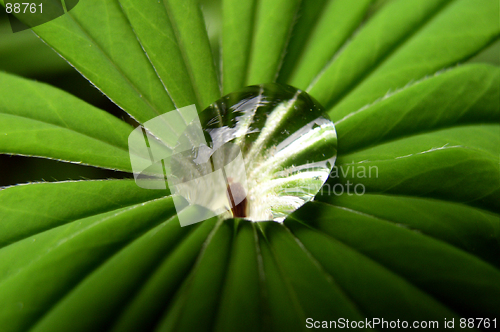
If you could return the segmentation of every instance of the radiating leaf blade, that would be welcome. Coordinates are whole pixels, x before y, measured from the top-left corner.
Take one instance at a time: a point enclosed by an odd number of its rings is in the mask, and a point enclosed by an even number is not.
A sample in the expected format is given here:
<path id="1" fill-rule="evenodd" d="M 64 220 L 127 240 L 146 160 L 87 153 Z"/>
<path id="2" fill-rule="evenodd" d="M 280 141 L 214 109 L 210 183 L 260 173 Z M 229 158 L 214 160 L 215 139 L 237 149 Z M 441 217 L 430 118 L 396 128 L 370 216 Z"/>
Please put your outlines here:
<path id="1" fill-rule="evenodd" d="M 366 194 L 361 196 L 355 195 L 324 195 L 317 197 L 320 201 L 376 217 L 419 232 L 455 246 L 476 256 L 500 268 L 500 258 L 497 254 L 500 250 L 500 219 L 498 215 L 460 204 L 425 198 L 420 198 L 382 194 Z"/>
<path id="2" fill-rule="evenodd" d="M 233 331 L 236 329 L 240 331 L 257 331 L 263 329 L 264 300 L 261 288 L 262 276 L 259 267 L 257 241 L 258 243 L 258 236 L 252 224 L 247 222 L 239 222 L 238 228 L 235 232 L 231 255 L 225 280 L 224 287 L 219 304 L 214 330 L 221 331 Z"/>
<path id="3" fill-rule="evenodd" d="M 470 57 L 487 46 L 500 36 L 500 27 L 498 23 L 499 1 L 461 0 L 450 4 L 443 12 L 432 20 L 419 32 L 376 69 L 331 111 L 335 118 L 339 116 L 344 116 L 375 100 L 386 92 L 402 87 L 410 82 L 455 64 Z M 441 47 L 446 43 L 446 48 Z"/>
<path id="4" fill-rule="evenodd" d="M 345 47 L 335 60 L 331 62 L 308 88 L 309 92 L 324 105 L 328 107 L 340 99 L 351 89 L 362 80 L 391 54 L 401 46 L 436 15 L 440 13 L 451 0 L 428 0 L 420 1 L 418 5 L 402 0 L 396 0 L 390 2 L 381 8 L 362 28 Z"/>
<path id="5" fill-rule="evenodd" d="M 141 329 L 150 330 L 154 328 L 160 319 L 162 314 L 169 305 L 169 300 L 173 297 L 193 266 L 203 246 L 214 227 L 216 218 L 204 222 L 175 249 L 164 259 L 147 281 L 143 285 L 136 295 L 123 309 L 121 314 L 114 324 L 112 331 L 128 331 L 133 332 Z"/>
<path id="6" fill-rule="evenodd" d="M 171 24 L 165 7 L 162 1 L 152 1 L 120 0 L 120 4 L 141 45 L 146 53 L 158 76 L 166 90 L 172 101 L 174 106 L 179 108 L 190 105 L 194 103 L 201 108 L 200 101 L 196 99 L 191 80 L 178 43 L 177 38 Z"/>
<path id="7" fill-rule="evenodd" d="M 131 170 L 128 149 L 127 137 L 134 128 L 124 122 L 64 92 L 44 84 L 29 81 L 4 73 L 0 73 L 0 85 L 2 92 L 0 96 L 0 152 L 4 153 L 28 155 L 62 160 L 127 171 Z"/>
<path id="8" fill-rule="evenodd" d="M 321 14 L 319 20 L 316 16 L 310 24 L 314 24 L 314 28 L 306 42 L 300 46 L 302 53 L 300 57 L 295 61 L 293 61 L 293 71 L 288 83 L 293 86 L 305 90 L 313 80 L 330 61 L 334 61 L 335 54 L 340 51 L 341 47 L 354 32 L 364 17 L 372 1 L 370 0 L 353 1 L 339 0 L 328 1 Z"/>
<path id="9" fill-rule="evenodd" d="M 434 296 L 443 303 L 456 310 L 459 314 L 463 312 L 467 314 L 486 314 L 494 317 L 499 314 L 500 288 L 500 271 L 489 264 L 465 252 L 416 232 L 368 215 L 344 208 L 333 207 L 322 203 L 311 203 L 315 208 L 298 210 L 295 216 L 309 225 L 325 233 L 398 274 L 406 279 L 422 290 Z"/>
<path id="10" fill-rule="evenodd" d="M 98 180 L 96 181 L 74 181 L 50 183 L 42 183 L 14 186 L 0 190 L 0 247 L 47 230 L 79 219 L 125 207 L 165 196 L 166 190 L 145 190 L 140 188 L 131 180 Z"/>
<path id="11" fill-rule="evenodd" d="M 225 94 L 235 91 L 245 86 L 248 64 L 252 47 L 255 9 L 257 1 L 255 0 L 242 1 L 234 0 L 222 0 L 223 23 L 222 44 L 222 76 L 223 90 Z"/>
<path id="12" fill-rule="evenodd" d="M 163 0 L 173 27 L 185 62 L 198 100 L 201 107 L 200 111 L 211 104 L 220 97 L 220 93 L 219 80 L 217 75 L 208 37 L 202 14 L 197 0 Z"/>
<path id="13" fill-rule="evenodd" d="M 269 242 L 274 258 L 282 273 L 284 278 L 289 279 L 289 284 L 293 290 L 302 309 L 307 317 L 314 316 L 316 320 L 327 320 L 333 315 L 339 317 L 344 317 L 350 320 L 360 320 L 365 317 L 359 310 L 356 305 L 343 291 L 338 285 L 323 269 L 312 257 L 305 249 L 283 225 L 271 222 L 266 225 L 265 231 L 265 235 Z"/>
<path id="14" fill-rule="evenodd" d="M 197 330 L 200 331 L 210 331 L 215 319 L 216 306 L 219 300 L 230 254 L 231 245 L 233 234 L 232 228 L 234 227 L 233 222 L 219 222 L 217 227 L 211 235 L 200 254 L 199 259 L 177 294 L 176 298 L 172 302 L 158 326 L 157 331 Z"/>
<path id="15" fill-rule="evenodd" d="M 430 197 L 468 204 L 497 212 L 499 211 L 500 193 L 499 163 L 500 127 L 497 123 L 489 125 L 473 125 L 456 127 L 414 136 L 384 144 L 340 157 L 337 162 L 337 173 L 330 177 L 329 184 L 333 185 L 338 181 L 345 184 L 349 181 L 354 186 L 361 183 L 367 192 L 390 193 L 401 195 L 421 196 Z"/>
<path id="16" fill-rule="evenodd" d="M 337 240 L 322 233 L 290 220 L 287 224 L 305 247 L 354 301 L 361 310 L 369 317 L 382 317 L 386 320 L 433 320 L 440 321 L 445 317 L 449 319 L 457 318 L 456 314 L 424 292 L 419 289 L 403 278 Z M 374 301 L 378 305 L 373 305 Z"/>
<path id="17" fill-rule="evenodd" d="M 383 98 L 375 103 L 346 116 L 335 123 L 339 139 L 339 153 L 345 154 L 357 149 L 365 148 L 412 134 L 469 123 L 486 123 L 497 122 L 500 117 L 500 68 L 488 65 L 468 65 L 455 68 L 433 77 L 420 81 Z"/>
<path id="18" fill-rule="evenodd" d="M 174 213 L 172 198 L 165 198 L 103 214 L 94 216 L 50 230 L 31 238 L 27 238 L 1 249 L 0 254 L 2 258 L 0 289 L 2 294 L 2 300 L 0 304 L 0 319 L 2 327 L 5 331 L 16 331 L 28 328 L 50 309 L 61 298 L 96 267 L 125 245 L 151 228 L 171 217 Z M 5 257 L 23 257 L 24 264 L 18 263 L 6 265 Z M 57 283 L 52 282 L 57 277 Z M 32 276 L 36 276 L 35 283 Z M 23 310 L 19 310 L 20 303 Z"/>
<path id="19" fill-rule="evenodd" d="M 168 220 L 153 228 L 129 244 L 106 261 L 82 282 L 55 305 L 51 311 L 34 326 L 33 331 L 65 331 L 69 330 L 80 331 L 86 331 L 109 328 L 116 318 L 117 314 L 121 312 L 123 305 L 130 297 L 148 278 L 162 260 L 181 245 L 192 233 L 196 231 L 197 227 L 180 227 L 178 219 L 173 215 Z M 104 299 L 96 305 L 95 300 L 98 296 Z M 134 271 L 130 271 L 130 265 L 135 266 Z M 89 320 L 87 315 L 95 317 Z M 123 276 L 117 280 L 116 275 Z M 86 312 L 86 315 L 81 315 L 80 312 Z"/>
<path id="20" fill-rule="evenodd" d="M 109 1 L 90 0 L 82 1 L 72 10 L 66 14 L 52 21 L 33 28 L 36 34 L 71 64 L 77 68 L 86 78 L 102 91 L 114 102 L 139 121 L 143 122 L 165 112 L 171 111 L 174 107 L 172 102 L 140 44 L 118 1 Z"/>

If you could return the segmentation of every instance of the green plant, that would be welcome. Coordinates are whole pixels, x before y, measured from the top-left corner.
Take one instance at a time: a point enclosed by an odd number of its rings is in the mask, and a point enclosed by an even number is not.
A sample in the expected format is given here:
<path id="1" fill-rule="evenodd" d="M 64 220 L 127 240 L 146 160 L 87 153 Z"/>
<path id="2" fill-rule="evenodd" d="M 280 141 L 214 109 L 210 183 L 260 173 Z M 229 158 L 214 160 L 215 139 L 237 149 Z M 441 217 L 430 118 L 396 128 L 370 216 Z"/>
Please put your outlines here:
<path id="1" fill-rule="evenodd" d="M 317 320 L 380 318 L 407 321 L 455 319 L 457 329 L 460 317 L 500 319 L 500 191 L 499 162 L 500 70 L 496 64 L 461 64 L 500 38 L 498 0 L 433 0 L 353 1 L 271 0 L 222 0 L 221 68 L 216 67 L 212 52 L 218 57 L 217 11 L 212 15 L 210 40 L 196 0 L 82 0 L 70 13 L 32 30 L 105 94 L 140 123 L 173 109 L 195 103 L 200 111 L 220 97 L 219 78 L 224 95 L 246 85 L 277 81 L 306 90 L 323 104 L 336 125 L 338 140 L 338 167 L 377 166 L 378 177 L 361 179 L 348 171 L 330 179 L 327 184 L 363 183 L 366 195 L 321 195 L 295 212 L 283 224 L 209 220 L 193 226 L 179 227 L 171 198 L 164 191 L 140 189 L 129 179 L 41 183 L 9 187 L 0 191 L 0 331 L 145 331 L 149 330 L 198 331 L 292 331 L 306 329 L 306 318 Z M 134 127 L 56 88 L 0 72 L 0 152 L 49 158 L 131 172 L 126 139 Z"/>

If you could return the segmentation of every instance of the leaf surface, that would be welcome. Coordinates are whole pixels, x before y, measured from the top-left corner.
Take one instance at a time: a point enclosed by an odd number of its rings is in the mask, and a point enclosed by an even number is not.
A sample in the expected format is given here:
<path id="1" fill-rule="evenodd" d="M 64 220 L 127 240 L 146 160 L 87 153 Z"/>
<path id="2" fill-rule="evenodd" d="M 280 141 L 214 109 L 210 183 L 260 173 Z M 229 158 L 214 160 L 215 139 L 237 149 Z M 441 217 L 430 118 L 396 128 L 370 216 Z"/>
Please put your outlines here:
<path id="1" fill-rule="evenodd" d="M 340 208 L 320 203 L 312 203 L 315 207 L 313 216 L 312 209 L 305 210 L 296 214 L 296 218 L 301 220 L 377 262 L 405 278 L 413 284 L 439 299 L 448 306 L 457 308 L 457 312 L 484 313 L 494 316 L 499 314 L 500 271 L 472 255 L 424 235 L 378 218 L 345 208 Z"/>
<path id="2" fill-rule="evenodd" d="M 410 82 L 436 72 L 471 56 L 499 37 L 500 31 L 498 24 L 498 2 L 494 1 L 485 2 L 476 0 L 440 1 L 432 0 L 419 2 L 419 7 L 404 1 L 395 1 L 379 12 L 352 41 L 333 63 L 321 74 L 316 83 L 309 87 L 308 91 L 327 107 L 335 105 L 330 112 L 334 121 L 362 107 L 388 92 L 402 87 Z M 398 17 L 391 19 L 387 25 L 387 15 Z M 446 42 L 446 50 L 441 47 Z"/>
<path id="3" fill-rule="evenodd" d="M 8 187 L 0 190 L 0 248 L 10 243 L 85 217 L 114 210 L 165 196 L 166 192 L 159 190 L 154 191 L 141 189 L 131 180 L 99 180 L 95 181 L 73 181 L 54 183 L 40 183 Z"/>
<path id="4" fill-rule="evenodd" d="M 251 85 L 274 82 L 279 72 L 286 48 L 301 0 L 262 0 L 258 2 L 256 14 L 253 40 L 249 66 L 248 70 L 247 85 Z"/>
<path id="5" fill-rule="evenodd" d="M 222 0 L 223 24 L 222 47 L 222 81 L 224 94 L 232 92 L 245 86 L 248 65 L 252 46 L 252 42 L 254 23 L 254 19 L 257 1 L 251 0 L 246 1 L 232 0 Z"/>
<path id="6" fill-rule="evenodd" d="M 92 165 L 108 168 L 129 171 L 130 167 L 127 139 L 133 127 L 107 113 L 96 108 L 64 92 L 44 84 L 29 81 L 4 73 L 0 73 L 0 86 L 2 90 L 0 97 L 0 153 L 18 154 L 42 157 Z"/>

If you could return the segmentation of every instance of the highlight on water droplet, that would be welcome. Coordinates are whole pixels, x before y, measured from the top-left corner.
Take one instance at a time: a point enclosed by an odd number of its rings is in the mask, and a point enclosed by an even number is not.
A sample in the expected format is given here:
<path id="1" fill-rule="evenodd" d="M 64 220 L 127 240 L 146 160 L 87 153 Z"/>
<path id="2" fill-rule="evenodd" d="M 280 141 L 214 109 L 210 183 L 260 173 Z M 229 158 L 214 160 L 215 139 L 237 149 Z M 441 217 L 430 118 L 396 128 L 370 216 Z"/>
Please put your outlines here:
<path id="1" fill-rule="evenodd" d="M 179 219 L 182 226 L 217 216 L 224 218 L 243 218 L 253 221 L 275 220 L 281 221 L 305 203 L 313 199 L 328 177 L 335 162 L 337 141 L 335 127 L 324 111 L 321 105 L 305 92 L 289 86 L 272 83 L 248 87 L 223 97 L 198 114 L 194 105 L 166 113 L 145 123 L 143 128 L 139 127 L 129 136 L 129 149 L 136 182 L 141 187 L 151 189 L 167 189 L 167 184 L 173 196 Z"/>

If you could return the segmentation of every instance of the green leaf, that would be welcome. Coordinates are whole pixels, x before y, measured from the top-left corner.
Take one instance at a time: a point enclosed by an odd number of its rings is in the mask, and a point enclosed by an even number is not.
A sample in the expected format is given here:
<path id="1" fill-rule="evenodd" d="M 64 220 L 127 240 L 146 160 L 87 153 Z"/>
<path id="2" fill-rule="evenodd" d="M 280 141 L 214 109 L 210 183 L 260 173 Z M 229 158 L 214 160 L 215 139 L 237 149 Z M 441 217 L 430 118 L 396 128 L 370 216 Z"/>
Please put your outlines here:
<path id="1" fill-rule="evenodd" d="M 500 65 L 500 40 L 496 40 L 496 41 L 467 61 L 469 63 L 485 63 L 492 64 L 497 66 Z"/>
<path id="2" fill-rule="evenodd" d="M 300 56 L 295 59 L 287 58 L 288 63 L 293 65 L 292 75 L 287 82 L 291 85 L 303 89 L 307 88 L 314 78 L 327 64 L 335 55 L 353 32 L 359 25 L 373 0 L 347 1 L 349 0 L 330 0 L 322 10 L 319 21 L 316 16 L 303 23 L 314 27 L 309 36 L 306 40 L 302 41 L 296 37 L 292 40 L 296 43 L 291 43 L 290 48 L 293 53 L 295 45 L 301 52 Z M 299 25 L 299 21 L 296 28 L 298 32 L 303 31 L 307 31 L 304 26 Z"/>
<path id="3" fill-rule="evenodd" d="M 500 73 L 498 68 L 485 65 L 471 65 L 457 68 L 419 82 L 388 96 L 337 121 L 336 126 L 339 137 L 339 154 L 343 156 L 337 161 L 340 181 L 344 183 L 349 180 L 355 185 L 360 183 L 369 191 L 433 197 L 467 203 L 498 212 L 498 190 L 499 130 L 498 125 L 484 125 L 480 123 L 497 122 L 500 111 Z M 376 172 L 377 176 L 370 178 L 358 178 L 363 170 Z M 365 123 L 370 123 L 369 130 L 356 130 Z M 335 185 L 335 176 L 328 185 Z M 408 137 L 413 134 L 420 135 Z"/>
<path id="4" fill-rule="evenodd" d="M 469 123 L 480 123 L 497 122 L 500 117 L 500 68 L 487 65 L 469 65 L 459 67 L 417 82 L 407 87 L 385 96 L 376 102 L 346 116 L 335 123 L 339 139 L 339 153 L 345 154 L 357 149 L 364 148 L 413 134 Z M 358 130 L 366 123 L 370 123 L 369 129 L 364 130 Z"/>
<path id="5" fill-rule="evenodd" d="M 155 226 L 170 218 L 175 212 L 171 198 L 167 197 L 85 218 L 28 238 L 0 249 L 0 291 L 2 295 L 0 306 L 0 324 L 5 331 L 13 331 L 29 328 L 70 290 L 88 275 L 90 271 L 106 260 L 128 243 Z M 53 282 L 53 277 L 57 275 L 57 283 Z M 35 282 L 32 276 L 36 276 Z"/>
<path id="6" fill-rule="evenodd" d="M 201 13 L 195 1 L 165 1 L 163 5 L 151 2 L 143 9 L 158 16 L 153 20 L 146 19 L 132 9 L 138 5 L 138 1 L 124 1 L 123 7 L 118 1 L 104 1 L 88 0 L 81 2 L 72 10 L 62 17 L 34 28 L 35 32 L 101 90 L 106 92 L 107 96 L 139 121 L 144 122 L 160 114 L 173 110 L 176 106 L 196 103 L 202 109 L 220 96 L 215 70 Z M 165 20 L 167 12 L 171 22 Z M 155 28 L 161 34 L 153 34 Z M 190 75 L 185 75 L 186 69 Z"/>
<path id="7" fill-rule="evenodd" d="M 222 289 L 224 277 L 227 268 L 228 260 L 231 254 L 231 245 L 233 230 L 233 226 L 231 222 L 219 222 L 201 252 L 198 260 L 182 286 L 172 301 L 171 306 L 158 325 L 158 331 L 168 330 L 197 331 L 210 331 L 214 320 L 220 293 Z"/>
<path id="8" fill-rule="evenodd" d="M 133 128 L 122 121 L 66 93 L 47 85 L 29 81 L 4 73 L 0 73 L 0 88 L 2 92 L 0 96 L 0 153 L 29 155 L 93 165 L 101 167 L 128 171 L 131 170 L 127 139 Z"/>
<path id="9" fill-rule="evenodd" d="M 381 8 L 344 47 L 341 53 L 321 72 L 315 73 L 317 76 L 308 89 L 323 105 L 328 106 L 339 100 L 353 87 L 364 79 L 375 68 L 413 36 L 434 17 L 440 13 L 451 0 L 421 0 L 418 7 L 413 4 L 403 0 L 394 0 Z"/>
<path id="10" fill-rule="evenodd" d="M 65 331 L 69 330 L 87 331 L 101 329 L 105 326 L 110 326 L 126 301 L 130 299 L 130 295 L 140 289 L 141 284 L 149 278 L 151 273 L 155 272 L 157 265 L 166 259 L 171 260 L 175 255 L 175 251 L 183 250 L 182 254 L 186 255 L 186 243 L 195 248 L 201 246 L 201 238 L 207 238 L 210 222 L 192 227 L 179 227 L 177 218 L 172 217 L 132 242 L 105 262 L 59 302 L 54 307 L 46 316 L 36 324 L 32 331 Z M 96 297 L 102 297 L 107 300 L 100 301 L 99 306 L 94 303 Z M 84 312 L 96 318 L 91 320 L 79 313 Z M 182 276 L 181 271 L 169 271 L 174 275 Z M 185 256 L 185 264 L 188 268 L 190 260 Z M 133 272 L 129 271 L 131 263 L 136 267 Z M 116 275 L 122 275 L 123 277 L 116 281 Z M 106 311 L 106 315 L 101 314 Z"/>
<path id="11" fill-rule="evenodd" d="M 160 114 L 174 109 L 173 103 L 158 77 L 155 70 L 141 46 L 132 28 L 118 1 L 104 1 L 89 0 L 81 2 L 72 10 L 66 14 L 54 20 L 34 28 L 34 32 L 71 64 L 77 68 L 85 77 L 108 96 L 115 103 L 141 122 L 146 121 Z"/>
<path id="12" fill-rule="evenodd" d="M 306 318 L 314 316 L 316 320 L 329 320 L 330 317 L 343 317 L 350 320 L 360 320 L 364 318 L 354 303 L 346 296 L 342 290 L 336 283 L 323 269 L 303 247 L 297 244 L 296 240 L 290 232 L 281 225 L 276 223 L 267 223 L 264 233 L 269 244 L 274 259 L 282 274 L 282 278 L 288 281 L 288 289 L 296 299 L 297 303 Z"/>
<path id="13" fill-rule="evenodd" d="M 170 299 L 178 289 L 193 266 L 208 237 L 214 228 L 215 220 L 213 219 L 204 222 L 185 240 L 162 261 L 154 272 L 141 289 L 127 305 L 119 317 L 116 321 L 113 331 L 135 331 L 143 329 L 153 329 L 168 304 L 164 299 Z"/>
<path id="14" fill-rule="evenodd" d="M 318 196 L 291 215 L 284 223 L 212 219 L 182 228 L 177 217 L 194 212 L 188 208 L 177 213 L 167 190 L 141 190 L 131 179 L 30 184 L 0 190 L 0 324 L 2 331 L 257 331 L 306 331 L 306 319 L 332 321 L 342 318 L 356 321 L 378 317 L 388 320 L 437 320 L 441 330 L 445 319 L 500 316 L 500 168 L 500 68 L 483 64 L 457 65 L 478 54 L 472 61 L 484 62 L 492 56 L 499 36 L 498 1 L 468 0 L 374 1 L 303 1 L 267 0 L 239 2 L 224 0 L 217 14 L 217 2 L 210 4 L 209 30 L 218 31 L 218 17 L 222 17 L 222 74 L 217 72 L 204 21 L 197 0 L 83 0 L 70 12 L 33 30 L 112 100 L 142 123 L 175 108 L 195 103 L 200 110 L 220 98 L 219 82 L 227 93 L 244 85 L 274 81 L 294 83 L 325 105 L 336 124 L 339 150 L 334 171 Z M 33 155 L 130 171 L 127 138 L 133 127 L 60 91 L 5 74 L 0 74 L 0 153 Z M 285 130 L 303 126 L 298 115 Z M 276 95 L 261 102 L 275 108 Z M 217 33 L 210 33 L 212 45 L 217 48 Z M 320 156 L 323 142 L 313 147 Z"/>
<path id="15" fill-rule="evenodd" d="M 389 91 L 402 87 L 408 83 L 456 63 L 476 53 L 500 35 L 498 23 L 498 1 L 467 0 L 447 1 L 420 1 L 418 8 L 409 2 L 399 0 L 387 5 L 352 41 L 331 65 L 322 74 L 314 85 L 307 90 L 327 107 L 337 103 L 331 111 L 334 121 L 372 102 Z M 444 43 L 447 47 L 441 48 Z M 389 20 L 389 16 L 395 17 Z"/>
<path id="16" fill-rule="evenodd" d="M 218 80 L 207 34 L 202 14 L 197 0 L 163 0 L 176 35 L 184 60 L 187 65 L 190 76 L 194 86 L 197 97 L 200 102 L 201 107 L 200 111 L 211 104 L 220 97 L 219 81 Z"/>
<path id="17" fill-rule="evenodd" d="M 347 180 L 353 185 L 362 184 L 367 192 L 381 192 L 415 196 L 424 196 L 464 203 L 497 212 L 500 212 L 500 188 L 499 167 L 500 145 L 500 124 L 474 125 L 461 126 L 418 135 L 376 146 L 365 150 L 342 156 L 337 160 L 338 170 L 327 183 L 332 186 L 338 181 L 347 185 Z"/>
<path id="18" fill-rule="evenodd" d="M 297 223 L 290 222 L 286 223 L 301 242 L 314 257 L 336 281 L 346 293 L 368 317 L 383 317 L 394 320 L 410 320 L 421 319 L 442 320 L 444 316 L 448 319 L 457 318 L 456 314 L 400 276 L 382 265 L 325 233 L 302 226 Z M 402 298 L 400 294 L 406 294 Z M 378 305 L 373 305 L 374 301 Z"/>
<path id="19" fill-rule="evenodd" d="M 258 257 L 262 265 L 261 270 L 263 274 L 263 292 L 267 293 L 268 304 L 263 307 L 263 319 L 270 326 L 269 330 L 276 331 L 300 331 L 304 330 L 303 323 L 307 317 L 300 305 L 295 294 L 291 289 L 291 285 L 289 281 L 278 266 L 278 262 L 274 258 L 268 242 L 260 235 L 258 248 L 260 252 Z"/>
<path id="20" fill-rule="evenodd" d="M 341 208 L 321 203 L 309 203 L 311 208 L 298 210 L 294 217 L 315 228 L 405 278 L 410 282 L 452 308 L 456 308 L 458 313 L 479 314 L 495 317 L 499 314 L 500 302 L 500 271 L 481 260 L 465 252 L 417 232 L 369 215 L 345 208 Z M 284 224 L 294 223 L 291 221 Z"/>
<path id="21" fill-rule="evenodd" d="M 159 190 L 152 191 L 139 188 L 133 180 L 99 180 L 97 181 L 73 181 L 54 183 L 40 183 L 10 187 L 0 190 L 0 247 L 47 230 L 56 227 L 93 215 L 103 213 L 165 196 L 165 191 Z M 41 201 L 39 197 L 46 197 Z"/>
<path id="22" fill-rule="evenodd" d="M 298 60 L 305 50 L 305 45 L 309 40 L 309 38 L 313 30 L 316 26 L 317 21 L 328 2 L 332 4 L 335 0 L 319 0 L 315 1 L 301 1 L 298 11 L 295 24 L 293 25 L 290 38 L 279 74 L 276 82 L 285 84 L 296 67 L 296 61 Z"/>
<path id="23" fill-rule="evenodd" d="M 447 243 L 475 255 L 500 268 L 500 258 L 497 254 L 500 250 L 500 219 L 498 215 L 474 208 L 455 203 L 451 203 L 425 198 L 419 198 L 381 194 L 366 194 L 361 196 L 354 195 L 330 196 L 326 195 L 318 196 L 319 200 L 381 219 L 422 233 Z"/>
<path id="24" fill-rule="evenodd" d="M 237 226 L 231 251 L 232 252 L 226 275 L 224 288 L 221 297 L 214 329 L 220 331 L 250 331 L 262 330 L 263 326 L 263 322 L 261 318 L 264 312 L 263 308 L 264 302 L 260 274 L 258 256 L 258 234 L 252 224 L 245 222 L 240 222 Z"/>
<path id="25" fill-rule="evenodd" d="M 169 20 L 167 11 L 162 1 L 150 1 L 120 0 L 120 4 L 151 63 L 173 102 L 173 106 L 178 108 L 186 106 L 196 102 L 197 106 L 201 107 L 201 101 L 196 98 L 192 82 L 190 78 L 187 66 L 184 61 L 175 32 Z"/>
<path id="26" fill-rule="evenodd" d="M 251 51 L 253 26 L 256 4 L 256 0 L 241 1 L 237 0 L 222 0 L 223 22 L 222 49 L 222 81 L 224 94 L 232 92 L 245 86 L 247 70 Z"/>
<path id="27" fill-rule="evenodd" d="M 276 80 L 291 32 L 294 22 L 301 0 L 260 0 L 257 6 L 253 40 L 247 79 L 247 85 L 259 84 L 273 82 Z M 275 14 L 279 12 L 279 15 Z"/>

